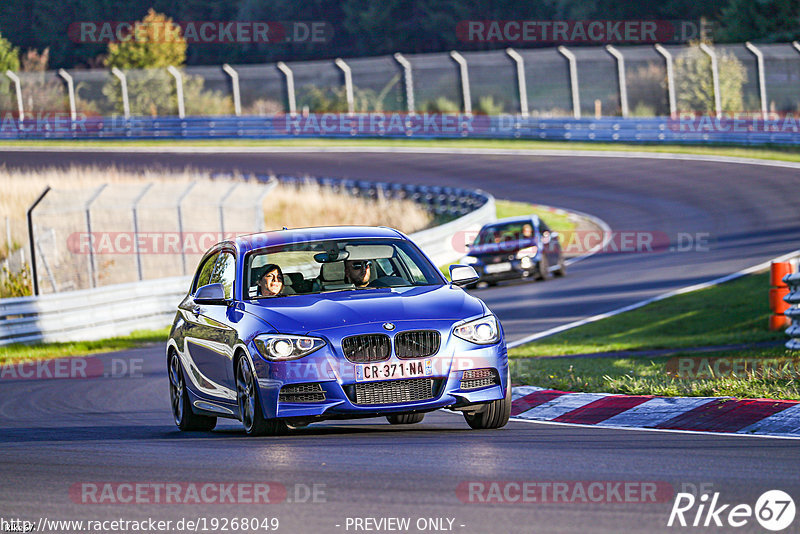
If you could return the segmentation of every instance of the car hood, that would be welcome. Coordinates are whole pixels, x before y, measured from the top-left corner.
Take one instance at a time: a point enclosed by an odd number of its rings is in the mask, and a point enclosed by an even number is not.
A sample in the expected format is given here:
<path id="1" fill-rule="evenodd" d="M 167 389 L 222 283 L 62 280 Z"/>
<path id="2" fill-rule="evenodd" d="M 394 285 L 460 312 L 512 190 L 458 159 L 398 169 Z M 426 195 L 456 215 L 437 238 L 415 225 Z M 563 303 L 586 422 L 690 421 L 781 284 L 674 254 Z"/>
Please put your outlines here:
<path id="1" fill-rule="evenodd" d="M 472 246 L 469 250 L 467 255 L 478 257 L 490 255 L 507 254 L 514 253 L 520 249 L 537 245 L 536 239 L 525 239 L 523 240 L 506 241 L 499 243 L 491 243 Z"/>
<path id="2" fill-rule="evenodd" d="M 481 301 L 459 288 L 448 285 L 400 288 L 382 288 L 344 291 L 307 295 L 298 295 L 245 302 L 245 311 L 252 313 L 268 323 L 278 331 L 286 333 L 302 333 L 369 323 L 407 321 L 457 320 L 483 315 L 487 310 Z"/>

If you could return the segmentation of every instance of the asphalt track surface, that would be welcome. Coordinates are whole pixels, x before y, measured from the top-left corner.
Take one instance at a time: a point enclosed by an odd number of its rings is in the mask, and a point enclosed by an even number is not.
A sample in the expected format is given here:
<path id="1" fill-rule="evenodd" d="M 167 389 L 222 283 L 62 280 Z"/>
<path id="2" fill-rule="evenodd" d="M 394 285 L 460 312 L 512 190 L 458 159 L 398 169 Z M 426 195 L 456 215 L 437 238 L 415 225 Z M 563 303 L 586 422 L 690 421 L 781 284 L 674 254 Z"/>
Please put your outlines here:
<path id="1" fill-rule="evenodd" d="M 0 517 L 86 518 L 279 517 L 282 532 L 346 532 L 346 517 L 410 517 L 413 523 L 420 517 L 452 517 L 454 532 L 664 532 L 672 503 L 564 503 L 490 504 L 461 501 L 455 490 L 464 481 L 598 481 L 667 482 L 676 491 L 694 486 L 720 492 L 720 502 L 753 504 L 763 491 L 782 488 L 800 502 L 800 456 L 796 440 L 664 432 L 630 431 L 516 422 L 498 431 L 470 431 L 460 416 L 438 411 L 414 427 L 392 427 L 377 420 L 318 424 L 283 437 L 248 439 L 233 421 L 210 433 L 180 434 L 171 423 L 162 347 L 150 347 L 115 357 L 141 360 L 144 372 L 122 378 L 4 381 L 0 398 Z M 701 161 L 583 157 L 367 153 L 343 154 L 314 150 L 308 153 L 178 154 L 47 152 L 2 152 L 0 162 L 9 167 L 85 164 L 206 168 L 225 171 L 297 173 L 413 183 L 483 188 L 498 197 L 579 209 L 604 219 L 615 231 L 663 232 L 676 246 L 678 234 L 707 237 L 708 246 L 700 250 L 596 255 L 572 266 L 566 278 L 539 283 L 511 284 L 475 292 L 498 314 L 511 340 L 545 329 L 630 304 L 663 292 L 719 277 L 800 248 L 799 170 Z M 76 484 L 89 482 L 274 481 L 287 486 L 325 484 L 324 503 L 183 505 L 81 504 L 70 498 L 69 489 Z M 753 519 L 741 531 L 762 531 Z"/>

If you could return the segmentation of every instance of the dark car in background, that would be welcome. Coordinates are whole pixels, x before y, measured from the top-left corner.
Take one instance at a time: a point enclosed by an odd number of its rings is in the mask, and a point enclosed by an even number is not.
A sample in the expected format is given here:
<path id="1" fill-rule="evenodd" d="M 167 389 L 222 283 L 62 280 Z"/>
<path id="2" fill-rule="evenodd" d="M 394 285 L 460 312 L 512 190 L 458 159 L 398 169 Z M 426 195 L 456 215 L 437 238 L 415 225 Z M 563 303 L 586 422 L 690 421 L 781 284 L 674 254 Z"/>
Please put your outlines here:
<path id="1" fill-rule="evenodd" d="M 540 280 L 548 278 L 551 273 L 556 276 L 562 276 L 566 274 L 563 252 L 558 237 L 558 233 L 549 228 L 545 222 L 535 215 L 503 219 L 484 225 L 465 256 L 459 263 L 472 266 L 480 277 L 476 285 L 482 282 L 494 286 L 498 281 L 531 277 Z"/>

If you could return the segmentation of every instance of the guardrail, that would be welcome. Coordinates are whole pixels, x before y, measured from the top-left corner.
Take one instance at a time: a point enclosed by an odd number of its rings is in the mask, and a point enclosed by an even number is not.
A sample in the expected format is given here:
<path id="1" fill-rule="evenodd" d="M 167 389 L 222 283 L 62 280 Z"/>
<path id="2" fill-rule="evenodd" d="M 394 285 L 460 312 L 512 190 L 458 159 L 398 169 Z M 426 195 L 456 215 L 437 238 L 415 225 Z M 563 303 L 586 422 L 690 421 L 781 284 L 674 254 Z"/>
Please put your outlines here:
<path id="1" fill-rule="evenodd" d="M 346 138 L 497 138 L 569 141 L 643 143 L 662 142 L 694 144 L 723 143 L 750 145 L 773 144 L 800 144 L 800 120 L 791 117 L 764 119 L 759 116 L 718 118 L 711 116 L 689 116 L 685 117 L 572 119 L 524 117 L 520 115 L 414 114 L 330 114 L 282 115 L 255 117 L 220 116 L 216 117 L 133 117 L 126 119 L 119 117 L 86 117 L 76 121 L 52 118 L 5 121 L 0 133 L 0 139 L 109 139 L 225 139 Z"/>
<path id="2" fill-rule="evenodd" d="M 785 347 L 791 350 L 800 350 L 800 273 L 793 273 L 782 278 L 783 282 L 789 286 L 789 294 L 784 297 L 784 301 L 792 306 L 784 311 L 784 316 L 791 319 L 792 323 L 785 331 L 790 338 L 790 340 L 786 342 Z"/>
<path id="3" fill-rule="evenodd" d="M 182 276 L 37 296 L 6 299 L 0 299 L 0 346 L 15 343 L 72 341 L 98 339 L 126 335 L 135 330 L 163 328 L 169 324 L 176 311 L 177 303 L 185 296 L 191 277 Z M 280 175 L 279 180 L 286 185 L 313 182 L 348 194 L 373 198 L 380 194 L 390 198 L 407 198 L 426 205 L 435 213 L 459 216 L 454 220 L 442 225 L 409 235 L 437 265 L 449 263 L 463 256 L 464 252 L 453 245 L 453 237 L 461 232 L 477 229 L 485 223 L 495 220 L 494 198 L 490 194 L 465 189 L 393 184 L 382 182 L 356 181 L 333 178 L 302 178 Z"/>
<path id="4" fill-rule="evenodd" d="M 40 342 L 55 342 L 99 339 L 130 334 L 133 330 L 155 329 L 162 328 L 168 324 L 176 312 L 176 304 L 185 296 L 191 277 L 177 277 L 108 286 L 99 288 L 44 295 L 36 297 L 23 297 L 0 300 L 0 344 Z"/>

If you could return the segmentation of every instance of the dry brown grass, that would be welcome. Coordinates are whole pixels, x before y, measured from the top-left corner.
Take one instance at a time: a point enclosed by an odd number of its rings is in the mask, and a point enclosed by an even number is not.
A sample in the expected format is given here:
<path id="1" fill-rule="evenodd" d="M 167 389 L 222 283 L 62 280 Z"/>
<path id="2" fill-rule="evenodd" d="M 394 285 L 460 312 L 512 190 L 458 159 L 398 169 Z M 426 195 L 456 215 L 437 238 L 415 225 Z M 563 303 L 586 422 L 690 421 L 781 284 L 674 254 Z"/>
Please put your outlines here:
<path id="1" fill-rule="evenodd" d="M 374 200 L 339 194 L 315 185 L 304 185 L 297 188 L 291 187 L 278 188 L 265 198 L 264 207 L 266 225 L 267 229 L 278 229 L 283 226 L 290 228 L 313 226 L 346 225 L 387 226 L 395 228 L 408 234 L 428 227 L 432 221 L 432 215 L 410 200 L 388 200 L 380 197 Z"/>
<path id="2" fill-rule="evenodd" d="M 267 228 L 272 229 L 284 226 L 291 228 L 299 227 L 349 224 L 390 226 L 409 233 L 428 227 L 432 222 L 431 215 L 413 202 L 381 199 L 372 200 L 340 195 L 312 185 L 298 187 L 278 187 L 264 199 L 264 213 Z M 74 166 L 67 168 L 49 168 L 38 170 L 27 170 L 0 168 L 0 221 L 3 230 L 0 239 L 0 260 L 6 257 L 5 242 L 5 218 L 10 217 L 12 241 L 20 245 L 27 244 L 26 210 L 47 185 L 55 189 L 71 190 L 92 188 L 104 184 L 137 184 L 149 182 L 211 182 L 209 173 L 191 169 L 179 171 L 167 171 L 156 169 L 145 169 L 135 172 L 114 167 Z"/>

